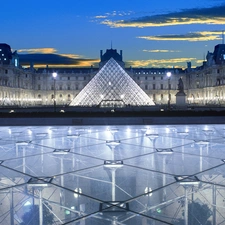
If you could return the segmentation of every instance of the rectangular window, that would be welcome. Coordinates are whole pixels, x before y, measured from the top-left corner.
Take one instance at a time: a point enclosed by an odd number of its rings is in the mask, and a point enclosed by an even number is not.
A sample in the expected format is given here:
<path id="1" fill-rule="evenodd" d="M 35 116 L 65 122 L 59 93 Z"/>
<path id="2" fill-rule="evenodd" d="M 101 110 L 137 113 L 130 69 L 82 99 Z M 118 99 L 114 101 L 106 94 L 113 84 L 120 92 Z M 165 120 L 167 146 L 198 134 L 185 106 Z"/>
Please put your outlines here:
<path id="1" fill-rule="evenodd" d="M 156 87 L 154 83 L 153 85 L 153 89 L 154 91 Z"/>
<path id="2" fill-rule="evenodd" d="M 67 90 L 70 90 L 70 86 L 68 84 Z"/>
<path id="3" fill-rule="evenodd" d="M 38 90 L 41 90 L 41 85 L 39 83 L 38 88 Z"/>
<path id="4" fill-rule="evenodd" d="M 161 84 L 161 90 L 163 90 L 163 84 Z"/>
<path id="5" fill-rule="evenodd" d="M 145 90 L 148 90 L 148 85 L 145 85 Z"/>
<path id="6" fill-rule="evenodd" d="M 161 100 L 163 100 L 163 94 L 161 94 Z"/>
<path id="7" fill-rule="evenodd" d="M 70 77 L 68 77 L 68 80 L 70 80 Z"/>
<path id="8" fill-rule="evenodd" d="M 5 70 L 5 74 L 8 74 L 8 70 Z"/>
<path id="9" fill-rule="evenodd" d="M 155 101 L 155 97 L 156 98 L 154 93 L 153 96 L 153 101 Z"/>
<path id="10" fill-rule="evenodd" d="M 147 80 L 147 77 L 145 77 L 145 80 Z"/>
<path id="11" fill-rule="evenodd" d="M 155 80 L 155 76 L 154 75 L 153 80 Z"/>
<path id="12" fill-rule="evenodd" d="M 171 85 L 170 83 L 168 88 L 169 88 L 170 91 L 171 89 Z"/>
<path id="13" fill-rule="evenodd" d="M 163 76 L 161 76 L 161 80 L 163 80 Z"/>

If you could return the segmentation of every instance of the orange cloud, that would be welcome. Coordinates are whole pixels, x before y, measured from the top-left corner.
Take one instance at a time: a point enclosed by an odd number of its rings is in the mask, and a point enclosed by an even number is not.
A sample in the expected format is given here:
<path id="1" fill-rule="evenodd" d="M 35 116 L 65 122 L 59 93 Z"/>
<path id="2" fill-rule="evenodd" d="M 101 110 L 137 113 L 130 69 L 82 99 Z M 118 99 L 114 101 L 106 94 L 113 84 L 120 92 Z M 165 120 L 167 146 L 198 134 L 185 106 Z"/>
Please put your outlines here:
<path id="1" fill-rule="evenodd" d="M 150 27 L 159 27 L 168 26 L 181 25 L 200 24 L 205 24 L 224 25 L 225 23 L 225 18 L 221 17 L 222 18 L 194 18 L 183 18 L 175 19 L 177 18 L 172 18 L 169 20 L 162 23 L 148 22 L 127 22 L 124 20 L 117 21 L 105 20 L 101 22 L 101 23 L 109 26 L 113 28 L 135 27 L 139 28 Z"/>
<path id="2" fill-rule="evenodd" d="M 75 54 L 58 54 L 58 55 L 67 57 L 76 59 L 79 58 L 83 57 L 83 56 Z"/>
<path id="3" fill-rule="evenodd" d="M 138 17 L 134 19 L 122 20 L 113 21 L 111 20 L 106 20 L 102 21 L 102 24 L 104 24 L 108 26 L 116 28 L 125 27 L 136 27 L 140 28 L 149 27 L 158 27 L 167 26 L 184 25 L 197 24 L 224 25 L 225 23 L 225 17 L 224 13 L 225 9 L 225 4 L 224 4 L 220 6 L 216 6 L 208 8 L 200 8 L 188 9 L 180 11 L 170 12 L 172 13 L 154 15 Z"/>
<path id="4" fill-rule="evenodd" d="M 91 67 L 92 65 L 96 67 L 98 67 L 99 63 L 99 60 L 91 60 L 85 61 L 79 60 L 81 61 L 76 61 L 76 64 L 36 64 L 33 65 L 34 68 L 46 68 L 47 65 L 48 65 L 48 68 L 74 68 L 79 67 L 77 68 L 84 67 Z M 28 64 L 24 63 L 26 64 L 21 65 L 25 68 L 30 67 L 30 64 Z"/>
<path id="5" fill-rule="evenodd" d="M 33 53 L 38 53 L 49 54 L 57 52 L 58 51 L 54 48 L 34 48 L 30 49 L 20 49 L 16 51 L 18 52 L 22 53 L 20 52 Z"/>
<path id="6" fill-rule="evenodd" d="M 170 59 L 158 59 L 140 60 L 132 60 L 125 62 L 129 65 L 135 67 L 163 67 L 170 68 L 175 66 L 180 67 L 182 67 L 182 65 L 180 64 L 185 63 L 191 61 L 197 62 L 196 61 L 198 60 L 195 58 L 174 58 Z M 186 68 L 186 65 L 185 66 Z"/>
<path id="7" fill-rule="evenodd" d="M 203 31 L 201 32 L 196 32 L 188 33 L 183 35 L 177 34 L 162 35 L 152 36 L 140 36 L 136 38 L 139 38 L 154 41 L 187 41 L 191 42 L 202 41 L 208 41 L 221 40 L 221 36 L 222 32 L 220 31 Z"/>

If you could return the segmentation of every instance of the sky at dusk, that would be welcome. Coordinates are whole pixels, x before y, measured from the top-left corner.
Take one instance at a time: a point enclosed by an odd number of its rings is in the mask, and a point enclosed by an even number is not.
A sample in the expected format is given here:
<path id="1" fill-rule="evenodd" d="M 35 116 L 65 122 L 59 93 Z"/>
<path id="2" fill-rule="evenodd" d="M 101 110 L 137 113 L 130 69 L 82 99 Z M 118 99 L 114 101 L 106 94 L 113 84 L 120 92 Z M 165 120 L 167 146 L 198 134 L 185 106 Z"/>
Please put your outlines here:
<path id="1" fill-rule="evenodd" d="M 208 51 L 213 52 L 215 45 L 222 43 L 222 31 L 225 30 L 225 0 L 190 0 L 186 1 L 178 0 L 116 0 L 112 1 L 102 0 L 66 0 L 62 1 L 48 0 L 31 1 L 23 0 L 18 1 L 12 0 L 1 2 L 1 35 L 0 42 L 9 44 L 14 52 L 15 49 L 19 54 L 34 53 L 56 54 L 60 57 L 65 59 L 70 58 L 70 62 L 74 62 L 74 65 L 81 67 L 95 65 L 99 62 L 100 50 L 105 50 L 111 48 L 119 50 L 123 50 L 123 59 L 126 63 L 126 66 L 141 67 L 186 67 L 186 63 L 191 60 L 193 67 L 203 64 L 202 62 Z"/>

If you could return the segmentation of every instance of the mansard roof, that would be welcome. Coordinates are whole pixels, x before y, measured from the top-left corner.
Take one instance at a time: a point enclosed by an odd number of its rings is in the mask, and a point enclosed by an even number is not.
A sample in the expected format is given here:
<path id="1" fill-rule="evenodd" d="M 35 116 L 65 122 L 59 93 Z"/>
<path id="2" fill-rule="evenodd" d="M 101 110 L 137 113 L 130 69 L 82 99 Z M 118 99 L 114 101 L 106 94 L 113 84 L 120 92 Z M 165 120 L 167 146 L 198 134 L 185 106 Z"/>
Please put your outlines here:
<path id="1" fill-rule="evenodd" d="M 112 49 L 107 49 L 105 53 L 102 55 L 101 56 L 101 62 L 107 61 L 112 58 L 113 58 L 117 61 L 122 61 L 120 62 L 124 61 L 122 59 L 122 55 L 116 52 L 118 51 L 115 49 L 110 48 Z"/>

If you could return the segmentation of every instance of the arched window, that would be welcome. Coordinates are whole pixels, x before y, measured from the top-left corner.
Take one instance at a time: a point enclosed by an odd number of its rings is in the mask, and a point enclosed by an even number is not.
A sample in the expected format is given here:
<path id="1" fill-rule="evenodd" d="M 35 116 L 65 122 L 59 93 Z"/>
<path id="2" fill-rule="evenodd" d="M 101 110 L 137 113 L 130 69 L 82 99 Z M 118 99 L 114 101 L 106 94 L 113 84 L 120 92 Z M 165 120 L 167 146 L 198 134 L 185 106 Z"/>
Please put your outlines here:
<path id="1" fill-rule="evenodd" d="M 71 97 L 70 94 L 68 94 L 67 99 L 67 101 L 71 101 Z"/>

